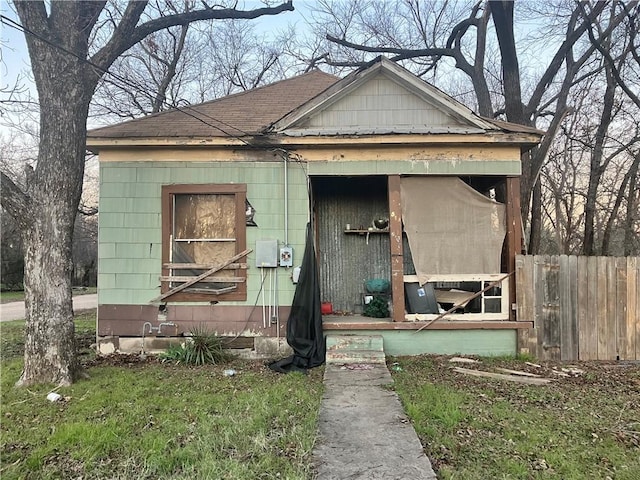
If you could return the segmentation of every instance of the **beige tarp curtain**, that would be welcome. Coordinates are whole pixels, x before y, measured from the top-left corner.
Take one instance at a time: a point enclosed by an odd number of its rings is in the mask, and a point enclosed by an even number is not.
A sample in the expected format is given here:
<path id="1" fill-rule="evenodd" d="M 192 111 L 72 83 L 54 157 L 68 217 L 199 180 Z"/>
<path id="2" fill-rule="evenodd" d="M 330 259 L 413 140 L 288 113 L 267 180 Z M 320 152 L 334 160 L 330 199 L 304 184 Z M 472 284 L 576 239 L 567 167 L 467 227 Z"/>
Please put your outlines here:
<path id="1" fill-rule="evenodd" d="M 481 194 L 456 177 L 403 177 L 401 182 L 402 217 L 418 279 L 421 285 L 428 281 L 431 274 L 477 274 L 499 273 L 501 252 L 506 230 L 505 215 L 505 206 L 490 199 Z"/>

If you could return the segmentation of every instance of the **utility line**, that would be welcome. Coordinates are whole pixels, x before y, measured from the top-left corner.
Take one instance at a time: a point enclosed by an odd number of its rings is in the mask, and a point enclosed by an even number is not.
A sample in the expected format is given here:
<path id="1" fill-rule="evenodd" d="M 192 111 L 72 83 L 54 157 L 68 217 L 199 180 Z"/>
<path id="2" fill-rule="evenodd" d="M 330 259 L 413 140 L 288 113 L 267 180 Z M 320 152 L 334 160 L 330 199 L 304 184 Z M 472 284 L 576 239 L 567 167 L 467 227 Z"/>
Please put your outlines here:
<path id="1" fill-rule="evenodd" d="M 147 96 L 151 101 L 155 97 L 149 93 L 139 85 L 124 77 L 109 71 L 72 51 L 52 42 L 15 21 L 5 16 L 0 14 L 0 22 L 11 28 L 32 36 L 54 48 L 74 57 L 82 62 L 87 64 L 99 71 L 110 76 L 123 84 L 140 92 Z M 248 136 L 252 135 L 241 129 L 209 115 L 191 108 L 197 115 L 186 110 L 179 106 L 173 106 L 164 100 L 163 104 L 184 114 L 208 126 L 221 132 L 229 137 L 237 139 L 246 145 L 253 148 L 260 148 L 260 146 L 252 143 L 237 135 L 231 133 L 218 126 L 209 123 L 198 115 L 201 115 L 232 129 L 239 131 Z"/>

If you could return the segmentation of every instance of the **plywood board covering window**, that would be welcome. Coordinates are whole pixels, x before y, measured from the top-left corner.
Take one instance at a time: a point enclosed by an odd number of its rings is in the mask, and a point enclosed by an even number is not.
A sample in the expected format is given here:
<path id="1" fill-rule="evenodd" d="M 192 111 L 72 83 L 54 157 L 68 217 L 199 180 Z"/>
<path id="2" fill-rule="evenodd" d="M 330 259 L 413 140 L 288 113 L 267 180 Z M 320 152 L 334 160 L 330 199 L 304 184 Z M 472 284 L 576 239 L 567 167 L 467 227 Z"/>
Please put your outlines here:
<path id="1" fill-rule="evenodd" d="M 162 289 L 163 293 L 200 274 L 216 265 L 221 264 L 246 248 L 246 219 L 245 215 L 246 185 L 216 185 L 169 185 L 163 187 L 163 264 Z M 246 268 L 234 263 L 231 267 L 217 272 L 211 277 L 206 278 L 190 287 L 169 297 L 167 301 L 197 301 L 242 300 L 246 299 Z"/>

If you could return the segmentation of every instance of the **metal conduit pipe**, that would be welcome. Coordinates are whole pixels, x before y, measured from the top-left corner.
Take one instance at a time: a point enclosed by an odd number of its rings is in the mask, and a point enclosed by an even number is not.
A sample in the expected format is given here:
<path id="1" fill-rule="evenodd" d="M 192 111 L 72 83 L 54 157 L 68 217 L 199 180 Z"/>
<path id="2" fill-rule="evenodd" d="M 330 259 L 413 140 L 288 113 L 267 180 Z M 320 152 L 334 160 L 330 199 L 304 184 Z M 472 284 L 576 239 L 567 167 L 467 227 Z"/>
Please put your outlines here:
<path id="1" fill-rule="evenodd" d="M 285 151 L 283 154 L 284 168 L 284 246 L 289 246 L 288 237 L 288 188 L 289 184 L 288 177 L 288 165 L 289 157 L 288 152 Z"/>

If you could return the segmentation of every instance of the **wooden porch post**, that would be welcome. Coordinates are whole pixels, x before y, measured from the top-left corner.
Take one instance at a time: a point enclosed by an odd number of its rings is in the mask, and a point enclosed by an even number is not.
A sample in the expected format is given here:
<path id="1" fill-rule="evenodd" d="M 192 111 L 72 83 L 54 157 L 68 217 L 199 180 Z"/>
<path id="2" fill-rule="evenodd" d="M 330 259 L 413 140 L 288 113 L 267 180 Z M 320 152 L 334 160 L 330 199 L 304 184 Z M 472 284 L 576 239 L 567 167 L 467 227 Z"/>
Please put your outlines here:
<path id="1" fill-rule="evenodd" d="M 405 321 L 405 307 L 404 290 L 403 267 L 402 216 L 400 185 L 400 175 L 388 175 L 389 224 L 391 268 L 392 303 L 393 303 L 392 321 L 397 322 Z"/>
<path id="2" fill-rule="evenodd" d="M 515 272 L 515 256 L 523 252 L 523 245 L 522 224 L 520 204 L 520 177 L 507 177 L 505 181 L 506 185 L 506 214 L 507 234 L 506 238 L 507 272 Z M 516 313 L 511 307 L 516 301 L 516 283 L 515 276 L 510 278 L 509 285 L 509 319 L 512 321 L 516 320 Z"/>

